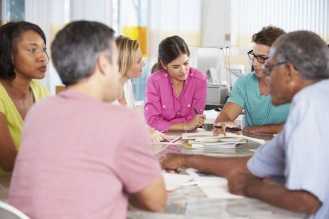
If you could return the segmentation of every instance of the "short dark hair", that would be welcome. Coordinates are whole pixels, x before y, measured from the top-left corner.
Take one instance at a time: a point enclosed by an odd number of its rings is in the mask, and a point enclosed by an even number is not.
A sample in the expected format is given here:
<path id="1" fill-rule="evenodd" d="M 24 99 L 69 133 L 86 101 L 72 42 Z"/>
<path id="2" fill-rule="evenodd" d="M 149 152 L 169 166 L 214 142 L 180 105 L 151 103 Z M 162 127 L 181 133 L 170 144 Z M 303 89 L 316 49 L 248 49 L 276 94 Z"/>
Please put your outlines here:
<path id="1" fill-rule="evenodd" d="M 265 26 L 267 27 L 263 27 L 262 30 L 252 35 L 252 42 L 259 44 L 265 45 L 271 47 L 272 45 L 278 37 L 286 33 L 285 32 L 283 29 L 273 26 Z"/>
<path id="2" fill-rule="evenodd" d="M 112 50 L 111 43 L 114 39 L 114 30 L 106 25 L 99 22 L 89 21 L 75 21 L 70 23 L 57 33 L 51 47 L 52 60 L 57 71 L 64 85 L 68 86 L 75 84 L 82 79 L 89 77 L 93 72 L 100 52 L 107 50 L 109 53 L 109 61 L 111 61 Z"/>
<path id="3" fill-rule="evenodd" d="M 160 42 L 158 52 L 158 68 L 162 68 L 161 67 L 160 61 L 164 64 L 166 65 L 175 59 L 180 55 L 182 54 L 186 54 L 190 57 L 190 52 L 188 46 L 184 40 L 184 39 L 176 35 L 174 35 L 166 38 Z"/>
<path id="4" fill-rule="evenodd" d="M 273 45 L 273 57 L 279 62 L 287 62 L 292 64 L 299 72 L 304 79 L 311 80 L 320 80 L 329 78 L 329 50 L 324 40 L 320 36 L 313 32 L 309 31 L 294 31 L 281 36 Z"/>
<path id="5" fill-rule="evenodd" d="M 18 37 L 19 39 L 23 33 L 29 31 L 33 31 L 40 35 L 46 45 L 46 38 L 44 33 L 40 27 L 35 24 L 29 22 L 23 21 L 17 22 L 11 22 L 7 23 L 0 27 L 0 78 L 6 80 L 12 80 L 16 77 L 14 64 L 12 60 L 12 56 L 15 51 Z"/>

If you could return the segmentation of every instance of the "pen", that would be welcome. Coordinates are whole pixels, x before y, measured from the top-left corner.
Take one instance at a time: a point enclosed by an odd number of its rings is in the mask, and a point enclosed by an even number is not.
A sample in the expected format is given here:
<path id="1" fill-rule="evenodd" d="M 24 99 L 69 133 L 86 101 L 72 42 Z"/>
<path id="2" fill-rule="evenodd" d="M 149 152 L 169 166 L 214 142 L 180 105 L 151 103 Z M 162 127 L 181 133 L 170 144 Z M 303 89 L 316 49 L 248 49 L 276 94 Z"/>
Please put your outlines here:
<path id="1" fill-rule="evenodd" d="M 199 115 L 201 114 L 197 108 L 193 107 L 193 109 L 196 115 L 200 114 Z M 203 125 L 200 125 L 199 128 L 203 128 Z"/>
<path id="2" fill-rule="evenodd" d="M 216 124 L 218 125 L 214 124 L 214 127 L 222 130 L 223 131 L 223 135 L 226 136 L 226 128 L 225 123 L 223 123 L 220 125 Z"/>
<path id="3" fill-rule="evenodd" d="M 215 128 L 219 128 L 223 130 L 224 134 L 224 136 L 226 135 L 226 131 L 229 132 L 237 132 L 242 131 L 242 129 L 238 127 L 226 127 L 225 123 L 221 124 L 223 125 L 214 125 Z"/>
<path id="4" fill-rule="evenodd" d="M 170 143 L 174 143 L 182 139 L 182 136 L 179 136 L 175 138 L 168 142 Z"/>
<path id="5" fill-rule="evenodd" d="M 196 114 L 200 114 L 198 110 L 195 108 L 193 108 L 195 113 Z"/>

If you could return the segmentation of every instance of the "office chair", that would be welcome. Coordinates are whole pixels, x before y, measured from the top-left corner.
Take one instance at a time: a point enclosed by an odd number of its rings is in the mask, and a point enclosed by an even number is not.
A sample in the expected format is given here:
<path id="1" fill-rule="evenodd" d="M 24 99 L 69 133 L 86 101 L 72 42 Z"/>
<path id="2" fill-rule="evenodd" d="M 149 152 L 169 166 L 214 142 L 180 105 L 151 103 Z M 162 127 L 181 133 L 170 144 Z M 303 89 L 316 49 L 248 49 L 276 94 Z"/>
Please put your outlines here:
<path id="1" fill-rule="evenodd" d="M 3 219 L 31 219 L 28 217 L 23 213 L 14 207 L 4 202 L 0 201 L 0 218 Z"/>

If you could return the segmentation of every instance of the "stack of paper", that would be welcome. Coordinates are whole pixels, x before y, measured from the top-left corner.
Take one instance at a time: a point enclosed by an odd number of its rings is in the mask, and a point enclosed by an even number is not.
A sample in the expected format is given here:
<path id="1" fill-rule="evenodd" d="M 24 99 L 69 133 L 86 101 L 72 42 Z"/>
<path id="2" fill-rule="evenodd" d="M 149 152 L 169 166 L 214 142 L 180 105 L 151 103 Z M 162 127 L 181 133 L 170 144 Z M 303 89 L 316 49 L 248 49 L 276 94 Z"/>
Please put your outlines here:
<path id="1" fill-rule="evenodd" d="M 210 131 L 199 131 L 201 132 L 189 133 L 183 133 L 182 135 L 182 139 L 185 140 L 194 140 L 196 138 L 208 137 L 212 137 L 214 136 L 212 132 Z"/>
<path id="2" fill-rule="evenodd" d="M 252 141 L 260 144 L 264 144 L 266 140 L 254 138 L 242 135 L 231 133 L 226 133 L 226 135 L 221 134 L 216 136 L 215 137 L 211 131 L 199 131 L 201 132 L 191 133 L 183 133 L 182 135 L 182 139 L 187 140 L 196 140 L 205 139 L 207 140 L 219 138 L 238 139 L 242 139 Z"/>
<path id="3" fill-rule="evenodd" d="M 226 137 L 218 136 L 213 136 L 211 137 L 197 138 L 193 141 L 191 142 L 192 148 L 201 148 L 199 147 L 208 148 L 224 148 L 228 149 L 231 148 L 231 149 L 236 147 L 239 144 L 248 142 L 245 139 L 239 138 Z"/>

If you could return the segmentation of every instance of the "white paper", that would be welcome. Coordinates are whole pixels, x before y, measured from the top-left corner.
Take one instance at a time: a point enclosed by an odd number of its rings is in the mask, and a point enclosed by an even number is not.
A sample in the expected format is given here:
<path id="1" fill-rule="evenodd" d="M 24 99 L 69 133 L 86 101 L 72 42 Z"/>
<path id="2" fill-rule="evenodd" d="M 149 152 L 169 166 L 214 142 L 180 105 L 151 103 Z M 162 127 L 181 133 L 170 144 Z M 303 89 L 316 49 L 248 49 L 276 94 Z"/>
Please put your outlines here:
<path id="1" fill-rule="evenodd" d="M 203 139 L 207 140 L 208 139 L 211 141 L 218 138 L 218 139 L 225 138 L 232 138 L 249 140 L 260 144 L 265 144 L 266 142 L 266 141 L 262 139 L 254 138 L 242 135 L 240 135 L 232 133 L 226 133 L 225 137 L 223 134 L 216 136 L 215 137 L 211 131 L 197 131 L 199 132 L 191 133 L 183 133 L 182 135 L 182 139 L 189 140 L 198 140 Z M 201 140 L 201 141 L 204 141 L 204 140 Z"/>
<path id="2" fill-rule="evenodd" d="M 228 188 L 227 181 L 225 178 L 214 176 L 203 176 L 198 174 L 195 169 L 194 169 L 188 168 L 190 169 L 186 169 L 186 173 L 190 175 L 200 188 L 205 194 L 208 198 L 232 199 L 237 198 L 242 198 L 242 196 L 234 195 L 230 193 L 229 194 Z"/>
<path id="3" fill-rule="evenodd" d="M 163 172 L 162 174 L 164 178 L 166 189 L 166 191 L 172 191 L 182 186 L 190 185 L 190 183 L 193 183 L 192 178 L 191 176 L 187 175 L 172 173 Z"/>

